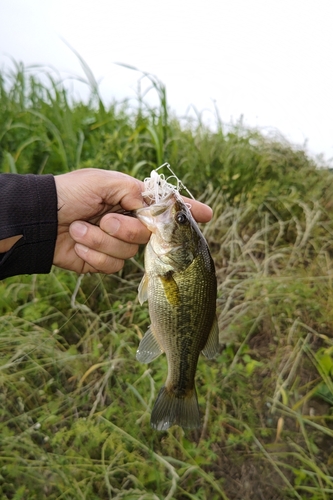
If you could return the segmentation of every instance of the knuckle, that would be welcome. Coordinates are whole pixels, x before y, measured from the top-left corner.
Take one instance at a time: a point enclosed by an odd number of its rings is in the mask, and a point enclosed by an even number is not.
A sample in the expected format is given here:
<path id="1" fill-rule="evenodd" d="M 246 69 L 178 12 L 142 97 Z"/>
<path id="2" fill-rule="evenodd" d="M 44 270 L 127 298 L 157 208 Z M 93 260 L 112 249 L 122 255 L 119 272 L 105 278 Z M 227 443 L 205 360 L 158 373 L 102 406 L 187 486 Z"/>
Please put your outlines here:
<path id="1" fill-rule="evenodd" d="M 96 253 L 96 260 L 93 265 L 96 268 L 102 272 L 108 273 L 109 274 L 114 273 L 120 270 L 124 266 L 124 262 L 122 259 L 114 258 L 102 253 L 98 253 L 97 255 Z"/>
<path id="2" fill-rule="evenodd" d="M 89 235 L 90 245 L 93 248 L 97 250 L 99 250 L 102 246 L 104 237 L 102 232 L 99 228 L 98 230 L 91 231 L 91 234 Z"/>
<path id="3" fill-rule="evenodd" d="M 128 242 L 132 242 L 136 241 L 138 232 L 137 230 L 133 230 L 132 228 L 128 228 L 127 226 L 126 231 L 126 239 Z"/>
<path id="4" fill-rule="evenodd" d="M 120 271 L 124 266 L 124 260 L 116 259 L 118 260 L 114 262 L 113 269 L 108 271 L 110 272 L 108 273 L 114 273 Z"/>
<path id="5" fill-rule="evenodd" d="M 139 249 L 139 245 L 135 244 L 132 244 L 129 249 L 128 256 L 128 258 L 134 257 L 137 253 Z"/>
<path id="6" fill-rule="evenodd" d="M 95 259 L 95 267 L 96 267 L 101 270 L 105 270 L 110 264 L 110 260 L 114 260 L 113 259 L 109 259 L 111 258 L 105 254 L 101 253 L 97 253 Z"/>
<path id="7" fill-rule="evenodd" d="M 122 225 L 123 231 L 123 239 L 129 243 L 136 243 L 138 242 L 139 232 L 141 227 L 141 223 L 136 219 L 129 217 L 127 217 L 125 221 Z"/>

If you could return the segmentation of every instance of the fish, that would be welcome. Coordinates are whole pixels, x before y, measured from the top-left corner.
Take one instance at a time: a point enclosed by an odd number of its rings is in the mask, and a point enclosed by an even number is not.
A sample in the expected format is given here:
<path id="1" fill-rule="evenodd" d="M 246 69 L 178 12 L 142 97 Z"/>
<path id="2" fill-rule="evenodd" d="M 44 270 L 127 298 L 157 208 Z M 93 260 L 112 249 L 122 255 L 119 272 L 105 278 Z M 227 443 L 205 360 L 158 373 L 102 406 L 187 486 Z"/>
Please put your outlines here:
<path id="1" fill-rule="evenodd" d="M 193 429 L 201 426 L 200 414 L 195 383 L 195 375 L 199 356 L 201 352 L 209 359 L 214 358 L 219 351 L 219 335 L 216 311 L 217 283 L 214 263 L 206 241 L 191 213 L 189 204 L 185 203 L 177 188 L 165 180 L 163 176 L 153 171 L 150 178 L 145 180 L 144 200 L 148 198 L 147 206 L 136 210 L 136 216 L 151 232 L 151 236 L 145 248 L 144 263 L 145 272 L 138 290 L 138 298 L 141 305 L 147 300 L 151 323 L 139 345 L 136 356 L 139 362 L 150 363 L 163 353 L 167 356 L 168 372 L 164 386 L 160 390 L 151 413 L 151 427 L 162 432 L 175 424 L 183 428 Z"/>

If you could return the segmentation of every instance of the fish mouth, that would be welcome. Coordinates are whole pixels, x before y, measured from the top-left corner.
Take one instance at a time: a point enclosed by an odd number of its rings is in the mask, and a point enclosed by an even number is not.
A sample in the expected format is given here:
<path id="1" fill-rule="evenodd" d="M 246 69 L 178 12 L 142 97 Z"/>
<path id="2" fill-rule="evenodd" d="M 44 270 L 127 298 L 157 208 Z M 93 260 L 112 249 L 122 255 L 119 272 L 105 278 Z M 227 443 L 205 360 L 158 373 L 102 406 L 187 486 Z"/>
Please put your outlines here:
<path id="1" fill-rule="evenodd" d="M 152 232 L 156 232 L 157 226 L 164 224 L 171 220 L 172 216 L 171 211 L 174 205 L 175 200 L 172 192 L 170 195 L 165 198 L 162 202 L 150 205 L 136 210 L 134 215 Z"/>
<path id="2" fill-rule="evenodd" d="M 169 207 L 165 205 L 156 205 L 152 206 L 139 209 L 135 212 L 135 216 L 153 233 L 156 229 L 156 217 L 161 217 L 167 211 Z"/>

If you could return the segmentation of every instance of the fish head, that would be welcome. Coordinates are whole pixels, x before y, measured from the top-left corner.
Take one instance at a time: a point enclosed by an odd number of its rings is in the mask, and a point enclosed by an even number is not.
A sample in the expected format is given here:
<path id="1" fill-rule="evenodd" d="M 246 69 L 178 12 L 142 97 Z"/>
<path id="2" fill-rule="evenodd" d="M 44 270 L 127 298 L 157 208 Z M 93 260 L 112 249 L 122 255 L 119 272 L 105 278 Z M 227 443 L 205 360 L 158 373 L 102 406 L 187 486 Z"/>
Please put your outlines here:
<path id="1" fill-rule="evenodd" d="M 201 233 L 194 219 L 188 206 L 177 193 L 173 192 L 160 202 L 143 208 L 136 211 L 136 216 L 152 233 L 149 243 L 154 253 L 165 263 L 170 265 L 175 270 L 185 269 L 193 260 L 199 251 L 202 237 Z"/>

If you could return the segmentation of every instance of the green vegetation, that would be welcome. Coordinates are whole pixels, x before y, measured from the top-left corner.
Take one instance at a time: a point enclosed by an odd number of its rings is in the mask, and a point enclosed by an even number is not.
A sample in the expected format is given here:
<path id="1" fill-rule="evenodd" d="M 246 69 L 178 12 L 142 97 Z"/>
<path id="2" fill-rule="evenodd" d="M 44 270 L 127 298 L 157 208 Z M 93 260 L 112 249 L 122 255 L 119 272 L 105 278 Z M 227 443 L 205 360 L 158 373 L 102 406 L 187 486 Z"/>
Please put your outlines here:
<path id="1" fill-rule="evenodd" d="M 215 361 L 200 359 L 197 375 L 199 401 L 203 414 L 203 428 L 185 432 L 176 426 L 165 432 L 153 431 L 149 425 L 151 406 L 166 374 L 165 356 L 146 367 L 135 360 L 137 346 L 149 323 L 147 308 L 139 305 L 136 291 L 142 275 L 142 254 L 127 263 L 117 276 L 80 276 L 55 269 L 48 275 L 12 277 L 0 283 L 0 497 L 6 499 L 146 499 L 241 499 L 295 499 L 328 500 L 333 497 L 333 243 L 333 178 L 328 168 L 318 169 L 315 161 L 280 138 L 269 138 L 238 125 L 226 131 L 218 119 L 213 133 L 199 119 L 185 122 L 170 114 L 164 86 L 154 77 L 148 76 L 160 102 L 157 107 L 149 106 L 140 94 L 135 107 L 125 103 L 103 104 L 92 74 L 85 68 L 91 92 L 88 102 L 75 101 L 56 76 L 41 70 L 30 71 L 17 64 L 13 71 L 4 71 L 0 78 L 0 172 L 61 173 L 75 168 L 98 167 L 122 170 L 143 179 L 151 170 L 167 160 L 190 190 L 214 208 L 214 219 L 203 228 L 216 264 L 218 279 L 218 312 L 223 351 Z"/>

